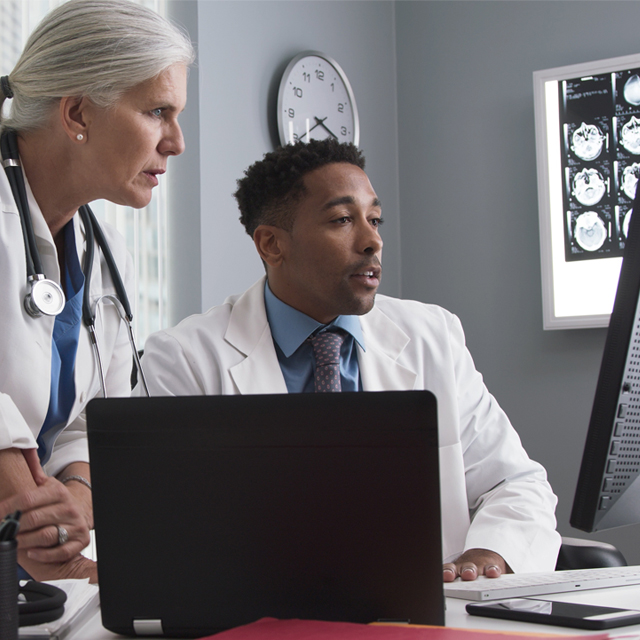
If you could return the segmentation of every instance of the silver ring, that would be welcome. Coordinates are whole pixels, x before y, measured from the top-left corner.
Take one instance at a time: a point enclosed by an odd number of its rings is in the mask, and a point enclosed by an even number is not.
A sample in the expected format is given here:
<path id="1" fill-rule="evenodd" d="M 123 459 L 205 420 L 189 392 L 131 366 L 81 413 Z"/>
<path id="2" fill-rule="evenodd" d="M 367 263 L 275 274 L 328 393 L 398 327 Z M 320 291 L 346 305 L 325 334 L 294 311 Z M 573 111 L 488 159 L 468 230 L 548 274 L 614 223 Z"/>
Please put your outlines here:
<path id="1" fill-rule="evenodd" d="M 68 540 L 69 539 L 69 535 L 66 529 L 60 525 L 56 525 L 58 532 L 58 546 L 64 545 Z"/>

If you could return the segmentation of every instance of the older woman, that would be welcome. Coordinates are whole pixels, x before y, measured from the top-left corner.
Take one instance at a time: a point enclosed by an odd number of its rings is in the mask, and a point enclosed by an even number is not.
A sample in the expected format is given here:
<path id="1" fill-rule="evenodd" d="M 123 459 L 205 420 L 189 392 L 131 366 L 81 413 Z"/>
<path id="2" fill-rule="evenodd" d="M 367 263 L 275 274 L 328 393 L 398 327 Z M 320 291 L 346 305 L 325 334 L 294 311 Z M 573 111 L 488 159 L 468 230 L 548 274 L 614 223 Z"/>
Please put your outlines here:
<path id="1" fill-rule="evenodd" d="M 96 566 L 79 553 L 87 545 L 93 521 L 84 412 L 85 404 L 100 392 L 100 376 L 81 316 L 87 229 L 77 214 L 82 205 L 99 198 L 138 208 L 146 206 L 170 156 L 181 154 L 185 146 L 177 117 L 185 106 L 187 68 L 195 56 L 188 38 L 159 15 L 127 0 L 71 0 L 49 14 L 31 36 L 14 70 L 0 79 L 0 105 L 9 100 L 11 111 L 0 123 L 7 147 L 11 142 L 20 159 L 2 163 L 22 167 L 36 246 L 46 278 L 60 284 L 61 314 L 33 317 L 22 304 L 31 286 L 27 281 L 27 262 L 17 203 L 4 171 L 0 173 L 0 351 L 0 518 L 19 508 L 23 513 L 18 541 L 18 564 L 38 580 L 87 576 L 96 581 Z M 108 396 L 128 395 L 132 359 L 127 334 L 114 307 L 106 304 L 95 324 Z M 103 253 L 95 250 L 89 288 L 91 302 L 115 290 Z M 132 281 L 132 267 L 121 237 L 105 226 L 104 233 L 126 285 Z"/>

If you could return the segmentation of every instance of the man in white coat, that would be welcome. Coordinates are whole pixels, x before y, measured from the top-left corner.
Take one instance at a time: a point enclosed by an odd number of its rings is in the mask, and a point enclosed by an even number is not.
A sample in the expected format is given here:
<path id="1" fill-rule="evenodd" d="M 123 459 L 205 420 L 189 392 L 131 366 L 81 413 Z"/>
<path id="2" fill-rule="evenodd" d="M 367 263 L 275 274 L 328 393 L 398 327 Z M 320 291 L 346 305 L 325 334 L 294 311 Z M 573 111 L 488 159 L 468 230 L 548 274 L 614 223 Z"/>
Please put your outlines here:
<path id="1" fill-rule="evenodd" d="M 381 205 L 363 169 L 364 159 L 357 147 L 328 140 L 286 146 L 267 155 L 248 169 L 236 193 L 242 221 L 266 267 L 266 276 L 241 295 L 233 296 L 204 314 L 189 317 L 174 328 L 149 337 L 143 361 L 152 395 L 246 394 L 314 391 L 315 359 L 310 339 L 319 333 L 340 329 L 345 339 L 340 348 L 340 378 L 342 391 L 367 391 L 429 389 L 438 400 L 443 546 L 443 580 L 474 579 L 479 575 L 495 578 L 506 572 L 553 571 L 561 539 L 555 530 L 555 499 L 543 468 L 529 459 L 507 417 L 485 387 L 466 347 L 459 319 L 440 307 L 376 295 L 381 276 Z"/>

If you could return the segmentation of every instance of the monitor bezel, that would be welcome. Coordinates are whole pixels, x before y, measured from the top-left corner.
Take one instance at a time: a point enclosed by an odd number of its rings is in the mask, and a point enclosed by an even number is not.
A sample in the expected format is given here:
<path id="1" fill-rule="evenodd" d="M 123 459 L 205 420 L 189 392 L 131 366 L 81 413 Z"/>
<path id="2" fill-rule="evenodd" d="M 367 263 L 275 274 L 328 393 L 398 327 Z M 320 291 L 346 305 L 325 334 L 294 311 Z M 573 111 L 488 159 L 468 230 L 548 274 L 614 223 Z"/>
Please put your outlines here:
<path id="1" fill-rule="evenodd" d="M 630 343 L 638 315 L 640 299 L 640 189 L 637 188 L 617 290 L 606 339 L 583 455 L 570 521 L 573 527 L 588 532 L 611 527 L 600 525 L 604 515 L 599 508 L 603 496 L 609 495 L 604 489 L 605 481 L 609 474 L 607 466 L 612 457 L 612 447 L 619 436 L 614 432 L 623 393 L 624 377 L 629 349 L 633 348 Z M 629 522 L 620 522 L 618 526 L 638 523 L 630 513 Z M 610 506 L 615 509 L 615 502 Z"/>

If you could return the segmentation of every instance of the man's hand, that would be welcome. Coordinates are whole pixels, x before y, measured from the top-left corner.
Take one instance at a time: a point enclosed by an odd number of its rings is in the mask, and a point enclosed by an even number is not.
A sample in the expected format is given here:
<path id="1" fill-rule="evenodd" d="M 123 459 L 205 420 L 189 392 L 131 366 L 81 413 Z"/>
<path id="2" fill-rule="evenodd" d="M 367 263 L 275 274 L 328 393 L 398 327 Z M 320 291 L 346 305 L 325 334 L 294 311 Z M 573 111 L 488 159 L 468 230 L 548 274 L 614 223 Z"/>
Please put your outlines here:
<path id="1" fill-rule="evenodd" d="M 458 577 L 465 581 L 475 580 L 478 576 L 483 575 L 489 578 L 497 578 L 504 573 L 513 573 L 510 568 L 499 554 L 485 549 L 470 549 L 464 553 L 452 563 L 443 564 L 443 582 L 451 582 Z"/>

